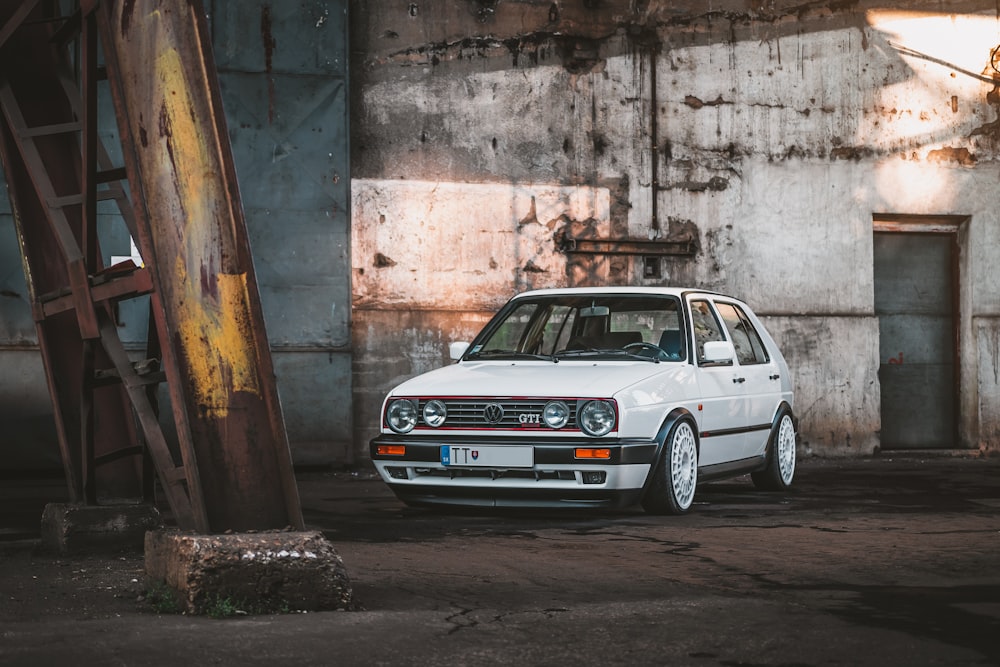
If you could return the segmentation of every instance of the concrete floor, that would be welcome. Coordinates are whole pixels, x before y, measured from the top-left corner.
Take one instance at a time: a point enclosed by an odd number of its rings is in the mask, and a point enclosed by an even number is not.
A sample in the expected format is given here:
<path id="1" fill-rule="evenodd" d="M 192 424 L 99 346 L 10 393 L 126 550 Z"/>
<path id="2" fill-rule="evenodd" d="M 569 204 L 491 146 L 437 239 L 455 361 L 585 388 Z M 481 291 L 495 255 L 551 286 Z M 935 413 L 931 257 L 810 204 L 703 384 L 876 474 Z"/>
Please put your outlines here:
<path id="1" fill-rule="evenodd" d="M 801 462 L 794 490 L 786 494 L 758 494 L 746 478 L 700 487 L 692 513 L 682 517 L 652 517 L 639 511 L 554 513 L 431 512 L 403 507 L 370 473 L 300 473 L 299 478 L 307 527 L 321 529 L 341 553 L 352 579 L 358 611 L 216 618 L 158 614 L 144 594 L 142 554 L 119 553 L 87 558 L 59 558 L 38 552 L 38 518 L 46 502 L 63 500 L 60 480 L 0 480 L 0 665 L 234 665 L 286 663 L 316 665 L 653 665 L 1000 665 L 1000 458 L 884 456 L 875 459 Z"/>

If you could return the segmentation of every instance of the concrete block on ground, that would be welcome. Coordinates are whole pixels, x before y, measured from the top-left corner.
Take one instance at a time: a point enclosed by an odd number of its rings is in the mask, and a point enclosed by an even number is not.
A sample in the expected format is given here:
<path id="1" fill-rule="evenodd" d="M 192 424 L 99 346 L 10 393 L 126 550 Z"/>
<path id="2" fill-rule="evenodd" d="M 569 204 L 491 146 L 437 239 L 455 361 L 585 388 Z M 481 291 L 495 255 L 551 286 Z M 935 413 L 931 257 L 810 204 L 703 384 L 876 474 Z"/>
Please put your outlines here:
<path id="1" fill-rule="evenodd" d="M 147 532 L 145 540 L 145 570 L 151 586 L 164 586 L 174 597 L 180 612 L 205 615 L 220 604 L 234 605 L 249 613 L 269 613 L 287 611 L 318 611 L 350 608 L 352 589 L 342 560 L 330 542 L 319 531 L 276 531 L 211 535 L 200 535 L 171 530 Z"/>
<path id="2" fill-rule="evenodd" d="M 89 505 L 50 503 L 44 507 L 41 522 L 41 537 L 43 546 L 48 550 L 63 554 L 132 549 L 137 551 L 143 547 L 145 533 L 161 528 L 163 524 L 161 515 L 154 506 L 145 504 Z"/>

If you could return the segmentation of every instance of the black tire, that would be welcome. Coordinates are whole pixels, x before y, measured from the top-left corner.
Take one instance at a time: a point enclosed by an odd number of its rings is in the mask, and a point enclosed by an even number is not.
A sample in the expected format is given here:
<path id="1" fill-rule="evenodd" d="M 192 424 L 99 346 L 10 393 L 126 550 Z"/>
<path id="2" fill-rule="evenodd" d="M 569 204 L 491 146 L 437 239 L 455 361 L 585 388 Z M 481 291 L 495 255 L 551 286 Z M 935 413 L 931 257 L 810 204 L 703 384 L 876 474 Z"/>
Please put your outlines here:
<path id="1" fill-rule="evenodd" d="M 796 462 L 796 437 L 793 418 L 790 409 L 784 405 L 779 411 L 774 421 L 768 443 L 766 455 L 767 463 L 764 469 L 751 474 L 752 481 L 757 489 L 768 491 L 786 491 L 791 485 L 794 477 Z"/>
<path id="2" fill-rule="evenodd" d="M 656 465 L 651 482 L 641 502 L 642 506 L 647 513 L 678 515 L 686 513 L 692 505 L 697 481 L 698 459 L 697 440 L 693 424 L 688 419 L 681 419 L 671 427 L 666 437 L 659 460 Z"/>

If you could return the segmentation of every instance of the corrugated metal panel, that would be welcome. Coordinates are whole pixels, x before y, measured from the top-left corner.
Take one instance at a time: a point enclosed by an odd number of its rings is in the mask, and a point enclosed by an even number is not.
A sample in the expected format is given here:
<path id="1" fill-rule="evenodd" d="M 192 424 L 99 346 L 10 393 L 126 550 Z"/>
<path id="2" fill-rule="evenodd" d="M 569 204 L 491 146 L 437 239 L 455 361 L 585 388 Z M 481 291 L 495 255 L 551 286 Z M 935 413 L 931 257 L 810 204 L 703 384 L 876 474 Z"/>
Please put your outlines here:
<path id="1" fill-rule="evenodd" d="M 296 463 L 347 462 L 351 455 L 351 404 L 349 203 L 350 199 L 347 76 L 347 1 L 279 3 L 258 1 L 214 0 L 210 12 L 217 65 L 264 310 L 288 432 Z"/>

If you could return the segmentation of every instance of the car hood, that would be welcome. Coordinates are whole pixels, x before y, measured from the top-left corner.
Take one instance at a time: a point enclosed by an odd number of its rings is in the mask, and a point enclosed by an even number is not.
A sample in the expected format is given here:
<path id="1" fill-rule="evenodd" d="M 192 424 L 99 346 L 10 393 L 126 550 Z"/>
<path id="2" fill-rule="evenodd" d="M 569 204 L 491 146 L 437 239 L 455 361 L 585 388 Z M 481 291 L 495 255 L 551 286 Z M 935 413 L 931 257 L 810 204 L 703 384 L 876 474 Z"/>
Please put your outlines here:
<path id="1" fill-rule="evenodd" d="M 675 374 L 687 366 L 681 363 L 657 363 L 638 361 L 578 360 L 564 361 L 557 363 L 545 361 L 468 361 L 435 370 L 413 378 L 399 385 L 391 392 L 392 396 L 530 397 L 613 397 L 616 393 L 653 376 Z"/>

